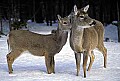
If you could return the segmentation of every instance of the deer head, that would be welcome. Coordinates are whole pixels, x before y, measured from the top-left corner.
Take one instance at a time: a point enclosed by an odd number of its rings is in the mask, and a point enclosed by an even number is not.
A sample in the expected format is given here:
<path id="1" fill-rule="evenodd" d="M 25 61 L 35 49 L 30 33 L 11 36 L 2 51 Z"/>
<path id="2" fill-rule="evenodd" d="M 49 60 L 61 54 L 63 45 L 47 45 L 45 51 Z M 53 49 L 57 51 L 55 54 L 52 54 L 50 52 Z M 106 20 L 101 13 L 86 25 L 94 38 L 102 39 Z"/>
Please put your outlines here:
<path id="1" fill-rule="evenodd" d="M 58 19 L 58 21 L 59 29 L 63 30 L 67 30 L 71 28 L 71 24 L 69 19 L 68 16 L 67 16 L 63 18 L 62 19 L 60 15 L 57 15 Z"/>
<path id="2" fill-rule="evenodd" d="M 84 28 L 88 28 L 94 26 L 96 24 L 94 20 L 93 19 L 89 17 L 87 12 L 89 8 L 89 5 L 87 5 L 87 6 L 80 9 L 77 9 L 77 6 L 75 4 L 74 9 L 74 23 L 76 23 L 76 26 L 79 27 Z"/>

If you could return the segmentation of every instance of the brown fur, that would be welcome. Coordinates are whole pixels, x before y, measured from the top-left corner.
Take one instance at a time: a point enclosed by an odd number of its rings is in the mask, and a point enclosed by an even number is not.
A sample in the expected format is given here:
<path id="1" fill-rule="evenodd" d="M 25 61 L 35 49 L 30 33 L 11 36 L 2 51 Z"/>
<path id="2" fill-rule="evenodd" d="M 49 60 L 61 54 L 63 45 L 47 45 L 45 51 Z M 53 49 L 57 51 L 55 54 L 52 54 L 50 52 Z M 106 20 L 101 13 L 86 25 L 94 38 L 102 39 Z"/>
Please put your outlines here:
<path id="1" fill-rule="evenodd" d="M 70 45 L 73 50 L 75 53 L 76 64 L 77 70 L 77 76 L 79 73 L 80 67 L 81 53 L 83 53 L 83 65 L 84 73 L 84 77 L 86 77 L 86 67 L 87 63 L 88 55 L 90 56 L 90 62 L 88 67 L 88 71 L 90 70 L 94 61 L 95 56 L 94 55 L 93 50 L 96 48 L 98 48 L 99 51 L 103 53 L 104 59 L 104 66 L 106 69 L 107 57 L 107 50 L 104 46 L 103 40 L 104 38 L 104 27 L 102 23 L 96 20 L 92 19 L 88 16 L 87 12 L 83 11 L 89 7 L 87 5 L 85 9 L 83 8 L 78 10 L 77 12 L 76 16 L 75 17 L 75 12 L 72 12 L 70 14 L 68 17 L 68 19 L 72 20 L 71 21 L 72 27 L 70 35 Z M 93 27 L 83 29 L 79 30 L 78 29 L 79 24 L 81 26 L 89 26 L 92 20 L 96 23 Z M 83 19 L 85 16 L 85 19 L 80 20 L 79 17 L 80 17 L 83 16 Z M 70 29 L 69 28 L 69 27 L 67 28 L 63 28 L 62 30 Z M 75 7 L 77 6 L 74 6 L 74 10 L 75 11 L 77 10 Z M 74 40 L 78 39 L 78 41 L 77 42 Z M 78 16 L 78 19 L 75 18 L 77 18 Z"/>
<path id="2" fill-rule="evenodd" d="M 104 58 L 104 66 L 106 69 L 107 57 L 107 50 L 104 45 L 104 40 L 103 42 L 104 38 L 104 27 L 102 23 L 96 20 L 94 21 L 96 22 L 95 26 L 92 26 L 94 27 L 84 29 L 82 41 L 84 42 L 81 42 L 82 45 L 83 46 L 79 48 L 81 49 L 82 48 L 82 50 L 86 50 L 84 49 L 89 50 L 90 48 L 91 52 L 91 54 L 90 55 L 88 54 L 90 57 L 90 63 L 87 70 L 90 71 L 91 68 L 94 61 L 95 56 L 94 55 L 93 51 L 92 50 L 95 50 L 93 49 L 98 48 L 99 51 L 103 54 Z M 80 65 L 80 60 L 76 60 L 78 59 L 76 58 L 80 59 L 81 54 L 80 56 L 79 52 L 81 52 L 81 50 L 79 50 L 78 53 L 79 54 L 75 53 L 76 61 L 77 61 L 79 62 L 76 62 L 77 70 L 77 76 L 79 72 L 79 71 L 80 67 L 79 69 Z M 86 70 L 85 66 L 87 65 L 84 63 L 83 63 L 83 66 Z M 70 43 L 72 43 L 73 38 L 71 37 Z M 90 53 L 90 52 L 88 52 L 84 51 L 84 55 L 86 53 Z M 80 47 L 78 47 L 72 50 L 76 50 L 78 48 Z M 73 45 L 71 45 L 71 48 L 73 48 Z M 86 71 L 84 75 L 85 77 L 86 75 Z M 81 32 L 77 33 L 76 35 L 80 33 Z M 72 31 L 71 34 L 73 33 Z M 87 61 L 87 56 L 86 59 Z M 84 60 L 83 62 L 85 62 Z"/>
<path id="3" fill-rule="evenodd" d="M 98 20 L 94 20 L 96 23 L 94 27 L 98 35 L 98 43 L 97 47 L 99 51 L 103 54 L 104 58 L 104 68 L 106 68 L 107 60 L 107 50 L 104 45 L 104 28 L 103 24 L 99 21 Z M 89 68 L 88 70 L 90 70 Z"/>
<path id="4" fill-rule="evenodd" d="M 21 55 L 21 53 L 27 50 L 32 54 L 36 56 L 45 56 L 45 61 L 47 69 L 48 74 L 56 72 L 54 70 L 55 65 L 54 62 L 54 56 L 57 52 L 58 54 L 62 48 L 65 44 L 67 40 L 68 32 L 66 32 L 59 30 L 59 27 L 54 33 L 47 35 L 37 34 L 29 31 L 23 30 L 15 30 L 10 32 L 9 34 L 8 43 L 9 48 L 10 46 L 11 51 L 8 55 L 7 53 L 7 61 L 8 65 L 9 73 L 12 73 L 13 69 L 12 70 L 12 65 L 15 59 Z"/>
<path id="5" fill-rule="evenodd" d="M 98 41 L 98 35 L 96 31 L 92 26 L 91 28 L 87 28 L 82 31 L 78 31 L 76 29 L 72 28 L 70 38 L 70 45 L 73 50 L 75 53 L 76 60 L 77 72 L 77 76 L 78 76 L 80 69 L 80 63 L 81 53 L 84 52 L 83 54 L 84 58 L 83 59 L 83 63 L 84 77 L 86 77 L 86 68 L 88 56 L 90 56 L 91 60 L 90 65 L 89 63 L 89 68 L 91 66 L 94 60 L 94 55 L 92 51 L 97 47 Z M 76 38 L 78 38 L 78 41 L 75 43 Z M 84 32 L 83 33 L 82 36 L 80 32 Z M 80 46 L 78 42 L 80 41 Z M 81 39 L 79 37 L 80 35 Z"/>

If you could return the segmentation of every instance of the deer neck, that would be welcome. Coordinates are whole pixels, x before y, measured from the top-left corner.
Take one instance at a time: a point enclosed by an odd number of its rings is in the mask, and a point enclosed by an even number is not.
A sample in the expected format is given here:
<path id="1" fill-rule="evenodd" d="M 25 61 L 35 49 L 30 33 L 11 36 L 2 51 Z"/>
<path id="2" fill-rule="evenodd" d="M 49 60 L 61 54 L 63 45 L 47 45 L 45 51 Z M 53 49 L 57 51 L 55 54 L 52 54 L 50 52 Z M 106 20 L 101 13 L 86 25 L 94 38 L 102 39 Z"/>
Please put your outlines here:
<path id="1" fill-rule="evenodd" d="M 66 43 L 68 35 L 68 31 L 65 31 L 58 29 L 57 41 L 60 46 L 62 42 L 62 46 L 63 45 Z"/>
<path id="2" fill-rule="evenodd" d="M 67 31 L 63 31 L 58 28 L 57 31 L 58 31 L 57 34 L 57 39 L 56 44 L 57 42 L 57 48 L 59 48 L 58 51 L 60 51 L 64 45 L 65 45 L 67 41 L 68 33 Z"/>
<path id="3" fill-rule="evenodd" d="M 74 28 L 76 29 L 72 29 L 72 33 L 74 40 L 78 40 L 79 43 L 79 41 L 82 42 L 82 41 L 84 30 L 84 28 L 78 27 Z"/>
<path id="4" fill-rule="evenodd" d="M 73 26 L 70 34 L 70 43 L 72 47 L 72 49 L 76 52 L 82 52 L 83 48 L 82 49 L 83 42 L 83 38 L 84 28 L 77 27 L 73 28 Z"/>

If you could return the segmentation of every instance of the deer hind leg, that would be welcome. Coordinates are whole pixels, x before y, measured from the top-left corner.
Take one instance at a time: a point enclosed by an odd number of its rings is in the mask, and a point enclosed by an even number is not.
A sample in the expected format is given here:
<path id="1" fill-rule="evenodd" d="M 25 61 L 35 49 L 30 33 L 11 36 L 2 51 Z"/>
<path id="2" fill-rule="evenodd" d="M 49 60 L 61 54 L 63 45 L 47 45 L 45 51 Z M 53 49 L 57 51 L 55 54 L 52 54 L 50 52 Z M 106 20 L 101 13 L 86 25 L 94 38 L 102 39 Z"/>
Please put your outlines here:
<path id="1" fill-rule="evenodd" d="M 105 45 L 101 46 L 98 47 L 99 51 L 101 51 L 102 55 L 103 53 L 104 61 L 104 68 L 106 68 L 107 60 L 107 49 L 103 46 Z"/>
<path id="2" fill-rule="evenodd" d="M 84 78 L 86 78 L 86 69 L 88 57 L 89 54 L 91 54 L 91 51 L 85 51 L 83 55 L 83 68 L 84 74 Z"/>
<path id="3" fill-rule="evenodd" d="M 80 67 L 81 55 L 80 53 L 75 53 L 76 65 L 77 71 L 77 75 L 76 73 L 77 77 L 79 75 Z"/>
<path id="4" fill-rule="evenodd" d="M 13 71 L 12 66 L 12 65 L 14 61 L 21 53 L 21 51 L 17 50 L 13 50 L 15 51 L 12 51 L 8 54 L 6 55 L 7 59 L 8 66 L 9 72 L 10 75 Z"/>
<path id="5" fill-rule="evenodd" d="M 90 57 L 90 61 L 87 71 L 90 71 L 91 68 L 95 58 L 95 56 L 93 52 L 94 51 L 91 51 L 91 55 L 89 55 Z"/>

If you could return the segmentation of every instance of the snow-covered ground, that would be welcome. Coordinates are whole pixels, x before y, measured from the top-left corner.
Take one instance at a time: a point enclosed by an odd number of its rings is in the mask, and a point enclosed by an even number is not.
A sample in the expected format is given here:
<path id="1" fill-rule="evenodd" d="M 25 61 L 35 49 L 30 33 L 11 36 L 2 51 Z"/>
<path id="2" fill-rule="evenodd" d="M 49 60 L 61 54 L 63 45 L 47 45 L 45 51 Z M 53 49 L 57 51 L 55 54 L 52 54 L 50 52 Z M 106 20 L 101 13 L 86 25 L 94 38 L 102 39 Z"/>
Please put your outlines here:
<path id="1" fill-rule="evenodd" d="M 9 74 L 8 71 L 7 63 L 6 59 L 6 55 L 8 52 L 6 39 L 8 38 L 6 36 L 2 36 L 0 39 L 0 81 L 120 81 L 120 43 L 116 43 L 117 39 L 116 27 L 112 25 L 105 27 L 105 37 L 111 38 L 110 39 L 114 42 L 105 42 L 105 47 L 106 47 L 108 51 L 107 68 L 103 68 L 103 55 L 97 50 L 96 49 L 94 50 L 95 54 L 95 60 L 93 64 L 92 68 L 90 72 L 87 72 L 87 77 L 85 78 L 83 78 L 83 73 L 82 64 L 82 60 L 81 62 L 81 66 L 80 75 L 78 76 L 76 76 L 76 70 L 74 54 L 69 45 L 69 39 L 68 41 L 61 51 L 60 53 L 55 55 L 55 74 L 47 74 L 45 64 L 44 57 L 40 57 L 31 55 L 28 51 L 25 52 L 19 57 L 15 61 L 13 65 L 13 70 L 14 68 L 13 74 Z M 31 23 L 29 25 L 31 31 L 34 31 L 38 33 L 50 33 L 51 28 L 52 29 L 56 29 L 57 24 L 51 27 L 45 27 L 47 26 Z M 44 30 L 46 31 L 43 31 Z"/>

